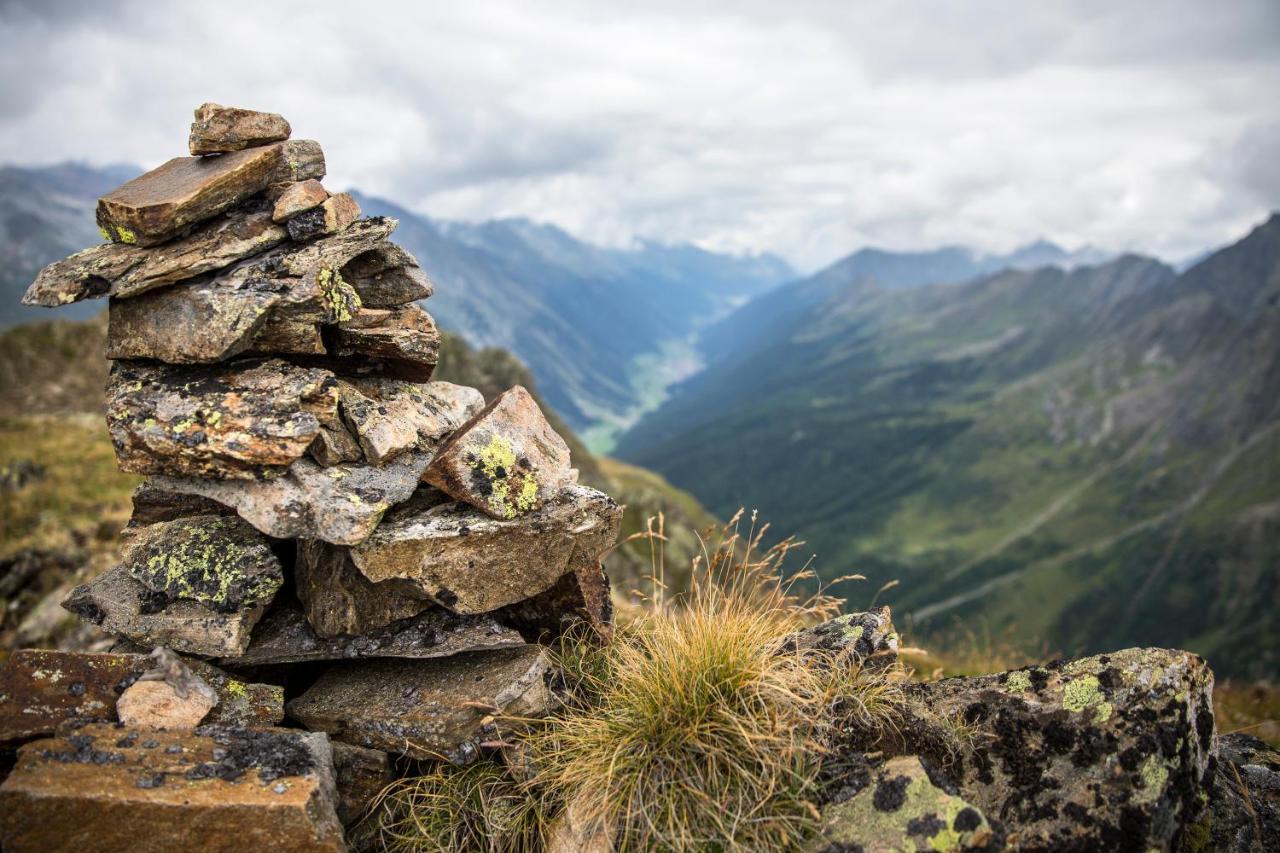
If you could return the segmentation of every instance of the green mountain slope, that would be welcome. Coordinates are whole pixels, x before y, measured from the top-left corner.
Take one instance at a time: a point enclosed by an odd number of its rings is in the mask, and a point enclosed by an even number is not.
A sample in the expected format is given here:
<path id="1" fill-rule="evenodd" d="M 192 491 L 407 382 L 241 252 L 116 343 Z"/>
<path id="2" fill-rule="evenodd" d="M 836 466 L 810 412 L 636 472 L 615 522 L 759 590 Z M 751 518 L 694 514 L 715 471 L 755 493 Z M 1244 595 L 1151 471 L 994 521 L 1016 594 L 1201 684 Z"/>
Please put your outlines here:
<path id="1" fill-rule="evenodd" d="M 1012 631 L 1025 645 L 1075 653 L 1131 644 L 1184 645 L 1208 655 L 1221 674 L 1280 674 L 1280 418 L 1280 217 L 1274 217 L 1243 240 L 1179 275 L 1159 262 L 1130 255 L 1097 267 L 1003 272 L 958 285 L 892 290 L 833 269 L 763 297 L 780 307 L 765 319 L 751 305 L 724 321 L 711 337 L 710 366 L 622 439 L 618 455 L 662 473 L 722 515 L 743 503 L 756 507 L 782 531 L 798 533 L 819 556 L 818 570 L 827 577 L 859 570 L 877 583 L 900 579 L 887 601 L 924 633 L 975 620 Z"/>

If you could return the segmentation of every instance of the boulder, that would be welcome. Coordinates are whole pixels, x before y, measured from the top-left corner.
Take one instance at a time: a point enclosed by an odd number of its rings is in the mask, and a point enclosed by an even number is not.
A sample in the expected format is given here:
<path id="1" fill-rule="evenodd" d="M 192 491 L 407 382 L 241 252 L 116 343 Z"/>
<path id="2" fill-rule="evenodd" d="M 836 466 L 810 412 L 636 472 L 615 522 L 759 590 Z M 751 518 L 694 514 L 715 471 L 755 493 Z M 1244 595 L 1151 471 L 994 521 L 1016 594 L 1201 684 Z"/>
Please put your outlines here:
<path id="1" fill-rule="evenodd" d="M 340 232 L 359 219 L 361 212 L 359 205 L 349 193 L 339 193 L 325 199 L 320 203 L 288 218 L 287 227 L 290 237 L 296 241 L 303 241 Z"/>
<path id="2" fill-rule="evenodd" d="M 960 758 L 955 774 L 964 798 L 983 811 L 1012 846 L 1039 849 L 1169 849 L 1181 825 L 1196 814 L 1213 738 L 1212 674 L 1202 658 L 1186 652 L 1157 649 L 1131 649 L 1119 652 L 985 676 L 952 678 L 916 686 L 917 697 L 940 717 L 960 721 L 974 732 L 972 754 Z"/>
<path id="3" fill-rule="evenodd" d="M 269 177 L 268 186 L 295 183 L 311 179 L 321 179 L 325 177 L 326 171 L 325 158 L 320 144 L 313 140 L 291 140 L 280 143 L 281 153 L 280 160 Z"/>
<path id="4" fill-rule="evenodd" d="M 823 656 L 829 655 L 837 665 L 876 670 L 886 669 L 897 661 L 898 636 L 892 622 L 890 608 L 885 606 L 876 610 L 842 615 L 784 637 L 780 653 L 815 652 Z"/>
<path id="5" fill-rule="evenodd" d="M 240 479 L 263 478 L 280 473 L 301 456 L 319 431 L 320 419 L 334 416 L 338 399 L 332 375 L 323 369 L 299 367 L 280 360 L 249 359 L 225 365 L 181 369 L 162 365 L 116 361 L 108 377 L 106 419 L 121 470 L 126 472 Z"/>
<path id="6" fill-rule="evenodd" d="M 808 849 L 817 853 L 845 853 L 849 851 L 880 853 L 908 850 L 954 851 L 984 849 L 993 839 L 992 828 L 981 811 L 960 797 L 954 787 L 916 757 L 904 755 L 881 763 L 857 756 L 842 766 L 837 780 L 832 782 L 822 798 L 820 828 Z"/>
<path id="7" fill-rule="evenodd" d="M 283 569 L 265 537 L 248 523 L 235 516 L 215 515 L 197 515 L 158 523 L 134 530 L 123 550 L 121 566 L 132 577 L 158 596 L 165 604 L 178 600 L 194 601 L 218 612 L 229 613 L 270 603 L 283 584 Z"/>
<path id="8" fill-rule="evenodd" d="M 364 368 L 369 372 L 416 382 L 429 382 L 438 359 L 441 336 L 431 316 L 416 304 L 393 309 L 361 309 L 348 319 L 339 322 L 333 334 L 331 354 L 342 359 L 342 366 L 351 365 L 347 370 Z"/>
<path id="9" fill-rule="evenodd" d="M 23 297 L 23 304 L 53 307 L 86 299 L 110 296 L 128 298 L 170 284 L 224 268 L 247 257 L 269 250 L 287 239 L 287 229 L 272 222 L 270 212 L 253 200 L 200 226 L 187 236 L 149 249 L 118 243 L 107 243 L 87 249 L 44 267 Z"/>
<path id="10" fill-rule="evenodd" d="M 352 564 L 375 585 L 398 578 L 415 586 L 420 594 L 458 613 L 482 613 L 535 596 L 556 584 L 564 575 L 601 554 L 616 541 L 623 509 L 604 493 L 576 485 L 566 489 L 538 509 L 516 520 L 496 520 L 462 502 L 442 502 L 440 497 L 424 489 L 410 502 L 391 513 L 366 541 L 350 550 Z"/>
<path id="11" fill-rule="evenodd" d="M 153 246 L 183 234 L 191 228 L 265 189 L 282 158 L 282 148 L 279 144 L 233 152 L 219 157 L 178 157 L 130 181 L 99 199 L 97 210 L 97 222 L 105 238 L 120 243 Z"/>
<path id="12" fill-rule="evenodd" d="M 337 815 L 331 750 L 326 735 L 279 729 L 250 729 L 211 725 L 184 732 L 166 732 L 94 723 L 59 737 L 29 743 L 20 750 L 13 772 L 0 788 L 0 843 L 6 851 L 92 850 L 104 853 L 194 849 L 240 853 L 247 850 L 342 852 L 345 848 Z"/>
<path id="13" fill-rule="evenodd" d="M 522 386 L 515 386 L 494 399 L 457 432 L 435 457 L 423 478 L 455 499 L 475 506 L 495 518 L 510 519 L 536 510 L 574 480 L 568 446 L 547 421 L 533 397 Z"/>
<path id="14" fill-rule="evenodd" d="M 536 645 L 517 648 L 469 653 L 425 661 L 385 660 L 337 664 L 300 697 L 287 703 L 288 714 L 312 730 L 327 731 L 337 740 L 421 759 L 445 759 L 462 765 L 479 755 L 479 744 L 497 734 L 497 717 L 531 718 L 547 713 L 550 697 L 546 684 L 547 652 Z"/>
<path id="15" fill-rule="evenodd" d="M 339 404 L 342 417 L 359 444 L 366 462 L 380 466 L 407 450 L 435 451 L 465 420 L 458 420 L 460 412 L 470 416 L 483 407 L 483 397 L 475 389 L 443 382 L 422 384 L 390 379 L 354 379 L 339 382 Z"/>
<path id="16" fill-rule="evenodd" d="M 250 645 L 243 655 L 224 662 L 242 667 L 371 657 L 386 658 L 420 658 L 447 657 L 461 652 L 489 650 L 523 645 L 522 636 L 488 615 L 458 616 L 433 606 L 417 615 L 359 635 L 340 635 L 326 638 L 318 635 L 300 609 L 292 605 L 284 605 L 271 609 L 254 630 Z"/>
<path id="17" fill-rule="evenodd" d="M 1237 733 L 1219 736 L 1215 741 L 1214 768 L 1209 781 L 1209 803 L 1202 817 L 1185 830 L 1182 848 L 1187 853 L 1203 851 L 1280 851 L 1280 752 L 1249 734 Z"/>
<path id="18" fill-rule="evenodd" d="M 272 215 L 273 222 L 283 223 L 295 216 L 318 207 L 328 199 L 329 194 L 318 180 L 311 179 L 290 185 L 275 199 Z"/>
<path id="19" fill-rule="evenodd" d="M 374 801 L 385 787 L 393 781 L 394 775 L 388 754 L 379 750 L 369 749 L 333 740 L 332 747 L 337 797 L 337 816 L 344 826 L 351 826 L 365 816 Z"/>
<path id="20" fill-rule="evenodd" d="M 233 657 L 242 654 L 248 645 L 251 631 L 266 607 L 259 605 L 228 613 L 220 612 L 193 601 L 181 599 L 166 603 L 163 595 L 158 597 L 118 565 L 84 585 L 75 588 L 63 603 L 65 609 L 113 634 L 125 637 L 144 646 L 167 646 L 182 652 L 211 657 Z"/>
<path id="21" fill-rule="evenodd" d="M 18 650 L 0 665 L 0 743 L 10 743 L 53 734 L 60 724 L 70 720 L 117 720 L 116 704 L 121 694 L 154 666 L 155 660 L 146 654 L 86 653 L 39 650 Z M 208 664 L 197 660 L 185 660 L 185 665 L 216 692 L 217 700 L 208 721 L 239 725 L 273 725 L 283 721 L 283 691 L 275 685 L 245 683 Z"/>
<path id="22" fill-rule="evenodd" d="M 281 115 L 277 114 L 224 106 L 213 103 L 204 103 L 195 110 L 189 137 L 189 150 L 192 155 L 204 155 L 238 151 L 252 147 L 257 147 L 288 139 L 291 133 L 291 126 Z"/>
<path id="23" fill-rule="evenodd" d="M 391 308 L 428 298 L 435 292 L 433 286 L 412 255 L 396 244 L 382 243 L 348 261 L 342 269 L 343 278 L 357 291 L 364 306 L 370 308 Z"/>

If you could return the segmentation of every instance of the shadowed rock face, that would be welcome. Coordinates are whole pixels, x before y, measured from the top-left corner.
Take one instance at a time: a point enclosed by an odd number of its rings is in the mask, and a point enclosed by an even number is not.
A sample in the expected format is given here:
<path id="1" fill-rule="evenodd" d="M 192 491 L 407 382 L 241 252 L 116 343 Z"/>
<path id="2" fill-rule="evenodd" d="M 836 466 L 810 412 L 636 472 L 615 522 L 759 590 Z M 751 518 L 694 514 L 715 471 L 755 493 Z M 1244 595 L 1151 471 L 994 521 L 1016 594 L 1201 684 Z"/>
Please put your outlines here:
<path id="1" fill-rule="evenodd" d="M 189 137 L 189 150 L 192 155 L 202 155 L 237 151 L 288 139 L 291 133 L 290 124 L 279 114 L 229 107 L 213 103 L 206 103 L 195 109 Z"/>
<path id="2" fill-rule="evenodd" d="M 314 540 L 305 540 L 298 543 L 298 556 L 295 567 L 295 589 L 308 621 L 320 637 L 363 634 L 411 617 L 437 606 L 412 584 L 396 579 L 373 583 L 353 566 L 347 549 L 333 547 Z"/>
<path id="3" fill-rule="evenodd" d="M 321 369 L 297 367 L 281 360 L 249 360 L 223 366 L 182 369 L 121 361 L 114 364 L 108 380 L 107 421 L 121 470 L 136 473 L 167 474 L 242 479 L 268 477 L 280 473 L 303 454 L 320 429 L 320 418 L 331 418 L 336 411 L 337 393 L 331 374 Z"/>
<path id="4" fill-rule="evenodd" d="M 503 623 L 518 630 L 530 642 L 551 643 L 576 626 L 585 625 L 606 643 L 613 638 L 613 606 L 609 579 L 596 557 L 592 556 L 578 568 L 562 576 L 552 587 L 533 597 L 501 608 L 493 614 Z"/>
<path id="5" fill-rule="evenodd" d="M 363 817 L 377 796 L 395 778 L 388 754 L 379 750 L 368 749 L 334 740 L 332 746 L 336 787 L 338 796 L 337 815 L 343 825 L 349 827 Z"/>
<path id="6" fill-rule="evenodd" d="M 123 185 L 99 199 L 97 221 L 105 237 L 114 242 L 152 246 L 178 236 L 191 227 L 266 189 L 283 156 L 280 144 L 234 152 L 218 157 L 178 157 Z"/>
<path id="7" fill-rule="evenodd" d="M 1272 851 L 1280 849 L 1280 753 L 1256 737 L 1241 733 L 1218 736 L 1215 743 L 1215 760 L 1210 787 L 1210 797 L 1207 811 L 1187 832 L 1186 850 Z"/>
<path id="8" fill-rule="evenodd" d="M 322 200 L 319 204 L 296 214 L 288 218 L 287 227 L 291 238 L 296 241 L 303 241 L 340 232 L 358 219 L 361 211 L 355 199 L 347 193 L 340 193 Z"/>
<path id="9" fill-rule="evenodd" d="M 342 851 L 344 846 L 337 814 L 331 749 L 325 735 L 279 729 L 252 729 L 210 725 L 182 733 L 92 724 L 60 737 L 33 742 L 20 749 L 15 770 L 0 789 L 0 843 L 14 853 L 55 850 L 136 851 L 141 843 L 154 850 L 190 849 L 194 838 L 202 850 Z"/>
<path id="10" fill-rule="evenodd" d="M 304 695 L 288 703 L 288 713 L 313 730 L 327 731 L 337 740 L 423 759 L 444 758 L 455 763 L 468 763 L 479 754 L 477 743 L 497 734 L 493 716 L 532 717 L 546 713 L 550 699 L 546 684 L 547 652 L 533 645 L 514 649 L 470 653 L 426 661 L 385 660 L 339 665 L 325 673 Z"/>
<path id="11" fill-rule="evenodd" d="M 331 354 L 358 369 L 367 363 L 372 370 L 392 377 L 418 382 L 428 382 L 438 361 L 441 336 L 431 316 L 416 304 L 393 309 L 361 309 L 351 317 L 338 323 L 332 332 L 329 348 Z"/>

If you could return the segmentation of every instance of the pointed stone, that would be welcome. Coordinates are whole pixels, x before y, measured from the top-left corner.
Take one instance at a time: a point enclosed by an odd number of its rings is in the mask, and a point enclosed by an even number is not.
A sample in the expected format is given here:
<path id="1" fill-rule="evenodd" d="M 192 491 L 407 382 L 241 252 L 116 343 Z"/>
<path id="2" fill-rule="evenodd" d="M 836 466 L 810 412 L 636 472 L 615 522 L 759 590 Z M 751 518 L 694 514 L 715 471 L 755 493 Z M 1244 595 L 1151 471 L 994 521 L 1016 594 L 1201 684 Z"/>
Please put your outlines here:
<path id="1" fill-rule="evenodd" d="M 553 429 L 528 391 L 521 386 L 515 386 L 493 400 L 456 433 L 434 458 L 423 479 L 458 500 L 468 503 L 499 519 L 514 518 L 536 510 L 574 480 L 567 444 Z"/>
<path id="2" fill-rule="evenodd" d="M 343 278 L 357 291 L 364 306 L 370 308 L 392 308 L 431 297 L 434 291 L 433 285 L 411 254 L 395 244 L 383 243 L 351 259 L 342 269 Z"/>
<path id="3" fill-rule="evenodd" d="M 298 367 L 279 360 L 245 360 L 222 366 L 181 369 L 133 362 L 115 362 L 109 376 L 107 394 L 107 420 L 120 468 L 127 472 L 243 479 L 267 477 L 281 473 L 303 454 L 318 432 L 321 418 L 332 418 L 336 412 L 336 388 L 331 374 L 324 370 Z"/>
<path id="4" fill-rule="evenodd" d="M 229 613 L 270 603 L 283 585 L 283 569 L 265 537 L 249 524 L 236 516 L 200 515 L 159 523 L 137 530 L 123 549 L 121 567 L 166 603 L 179 600 L 194 601 L 218 612 Z"/>
<path id="5" fill-rule="evenodd" d="M 378 374 L 415 382 L 428 382 L 438 360 L 441 337 L 432 317 L 415 303 L 395 309 L 362 309 L 352 317 L 339 323 L 334 331 L 331 354 L 340 358 L 340 364 L 350 363 L 357 368 L 366 363 Z"/>
<path id="6" fill-rule="evenodd" d="M 296 216 L 320 206 L 328 199 L 329 194 L 318 180 L 311 179 L 290 185 L 276 198 L 272 214 L 272 220 L 277 223 L 283 223 Z"/>
<path id="7" fill-rule="evenodd" d="M 252 147 L 257 147 L 288 139 L 291 133 L 291 125 L 279 114 L 223 106 L 213 103 L 204 103 L 194 111 L 194 117 L 189 136 L 189 150 L 192 155 L 203 155 L 238 151 Z"/>
<path id="8" fill-rule="evenodd" d="M 0 846 L 11 853 L 60 850 L 130 853 L 140 850 L 277 851 L 284 853 L 338 852 L 346 849 L 337 815 L 332 752 L 326 736 L 306 732 L 207 725 L 190 732 L 166 732 L 96 723 L 61 736 L 28 744 L 20 750 L 13 773 L 0 788 Z"/>
<path id="9" fill-rule="evenodd" d="M 326 165 L 323 151 L 319 143 L 313 140 L 290 140 L 280 144 L 282 157 L 269 178 L 268 185 L 296 183 L 310 179 L 323 179 L 326 173 Z"/>
<path id="10" fill-rule="evenodd" d="M 287 713 L 313 730 L 326 731 L 337 740 L 421 759 L 443 758 L 458 764 L 470 763 L 479 753 L 479 743 L 497 734 L 495 716 L 532 717 L 546 713 L 551 698 L 545 682 L 548 664 L 545 650 L 535 645 L 512 649 L 470 653 L 426 661 L 382 660 L 338 665 L 326 672 L 305 694 L 287 704 Z"/>
<path id="11" fill-rule="evenodd" d="M 281 161 L 282 151 L 280 144 L 234 152 L 218 157 L 176 157 L 163 165 L 123 185 L 100 199 L 97 210 L 97 221 L 105 237 L 114 242 L 153 246 L 178 236 L 266 188 L 274 171 Z"/>
<path id="12" fill-rule="evenodd" d="M 249 644 L 251 630 L 266 608 L 261 605 L 230 613 L 221 613 L 190 600 L 177 600 L 167 604 L 120 567 L 114 567 L 86 584 L 75 588 L 63 603 L 63 607 L 86 621 L 96 624 L 109 633 L 125 637 L 144 646 L 167 646 L 181 652 L 211 657 L 233 657 L 242 654 Z"/>
<path id="13" fill-rule="evenodd" d="M 295 568 L 295 587 L 308 621 L 318 636 L 325 638 L 347 635 L 359 635 L 416 615 L 435 606 L 413 585 L 397 579 L 376 583 L 371 582 L 352 566 L 346 549 L 336 548 L 314 540 L 303 540 L 298 543 L 298 553 Z"/>
<path id="14" fill-rule="evenodd" d="M 437 450 L 441 441 L 461 425 L 456 419 L 460 401 L 464 410 L 473 413 L 483 408 L 483 398 L 476 389 L 440 382 L 422 384 L 387 379 L 339 380 L 339 404 L 343 419 L 359 442 L 365 461 L 380 466 L 409 449 Z"/>
<path id="15" fill-rule="evenodd" d="M 170 284 L 224 268 L 247 257 L 266 251 L 288 239 L 286 228 L 272 223 L 269 211 L 252 201 L 211 220 L 185 237 L 148 249 L 117 243 L 106 243 L 80 252 L 45 267 L 24 295 L 22 304 L 54 307 L 86 299 L 110 296 L 128 298 Z"/>
<path id="16" fill-rule="evenodd" d="M 318 205 L 288 219 L 287 226 L 291 238 L 296 241 L 304 241 L 340 232 L 359 219 L 361 211 L 355 199 L 347 193 L 340 193 L 329 197 Z"/>
<path id="17" fill-rule="evenodd" d="M 244 655 L 225 662 L 239 666 L 252 666 L 364 658 L 423 658 L 446 657 L 463 652 L 489 650 L 523 645 L 524 641 L 519 633 L 505 626 L 489 615 L 459 616 L 432 605 L 419 614 L 358 635 L 341 635 L 325 638 L 316 633 L 301 610 L 293 605 L 273 607 L 254 630 L 252 640 Z"/>
<path id="18" fill-rule="evenodd" d="M 0 665 L 0 745 L 53 734 L 60 724 L 69 720 L 117 720 L 116 705 L 119 696 L 155 664 L 147 654 L 85 653 L 29 649 L 16 651 Z M 278 686 L 243 682 L 204 662 L 190 659 L 183 662 L 217 693 L 217 700 L 208 721 L 238 725 L 276 725 L 283 720 L 283 690 Z"/>
<path id="19" fill-rule="evenodd" d="M 534 596 L 554 586 L 562 576 L 605 551 L 617 538 L 623 509 L 605 494 L 575 484 L 535 511 L 516 520 L 495 520 L 460 502 L 441 503 L 425 489 L 414 500 L 390 514 L 365 542 L 351 549 L 351 560 L 365 577 L 377 584 L 394 579 L 410 582 L 425 596 L 457 613 L 484 613 Z"/>

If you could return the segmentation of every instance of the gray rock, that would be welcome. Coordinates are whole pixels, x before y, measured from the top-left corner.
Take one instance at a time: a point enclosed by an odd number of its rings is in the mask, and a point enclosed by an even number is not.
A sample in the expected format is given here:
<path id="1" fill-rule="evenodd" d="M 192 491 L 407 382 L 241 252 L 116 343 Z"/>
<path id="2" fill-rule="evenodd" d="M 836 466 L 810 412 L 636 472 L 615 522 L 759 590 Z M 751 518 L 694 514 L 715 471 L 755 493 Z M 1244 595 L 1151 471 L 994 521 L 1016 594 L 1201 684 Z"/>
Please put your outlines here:
<path id="1" fill-rule="evenodd" d="M 552 587 L 562 576 L 603 552 L 615 542 L 621 522 L 622 510 L 607 494 L 573 485 L 535 511 L 515 520 L 496 520 L 461 502 L 438 503 L 440 499 L 425 490 L 411 503 L 393 512 L 364 543 L 351 549 L 352 563 L 374 584 L 400 578 L 416 586 L 423 595 L 457 613 L 484 613 L 534 596 Z"/>
<path id="2" fill-rule="evenodd" d="M 144 646 L 166 646 L 181 652 L 211 657 L 234 657 L 242 654 L 249 644 L 251 631 L 266 608 L 260 605 L 229 613 L 222 613 L 190 600 L 178 600 L 166 603 L 163 596 L 158 597 L 120 567 L 114 567 L 87 584 L 74 588 L 62 606 L 84 620 L 98 625 L 110 633 L 125 637 Z"/>
<path id="3" fill-rule="evenodd" d="M 496 716 L 533 717 L 547 713 L 550 697 L 546 684 L 548 662 L 545 650 L 533 645 L 520 648 L 468 653 L 426 661 L 386 660 L 337 664 L 300 697 L 287 703 L 286 712 L 312 730 L 324 731 L 340 741 L 423 759 L 444 759 L 463 765 L 478 756 L 480 743 L 498 735 Z"/>
<path id="4" fill-rule="evenodd" d="M 279 114 L 223 106 L 215 103 L 204 103 L 194 111 L 194 119 L 189 136 L 189 150 L 192 155 L 202 155 L 237 151 L 285 140 L 291 135 L 291 128 L 288 122 Z"/>
<path id="5" fill-rule="evenodd" d="M 303 241 L 340 232 L 359 219 L 361 211 L 355 199 L 347 193 L 339 193 L 325 199 L 317 205 L 288 218 L 287 226 L 291 239 L 298 241 Z"/>
<path id="6" fill-rule="evenodd" d="M 882 670 L 897 662 L 898 636 L 892 622 L 890 608 L 885 606 L 873 611 L 846 614 L 791 634 L 784 639 L 780 651 L 784 653 L 815 651 L 823 655 L 830 655 L 836 665 Z"/>
<path id="7" fill-rule="evenodd" d="M 366 462 L 381 466 L 399 454 L 411 449 L 433 452 L 472 415 L 483 407 L 483 396 L 475 389 L 443 382 L 421 384 L 389 379 L 355 379 L 339 382 L 339 405 L 343 419 L 358 442 Z"/>
<path id="8" fill-rule="evenodd" d="M 501 622 L 519 631 L 528 641 L 550 644 L 571 630 L 583 625 L 607 643 L 612 639 L 614 614 L 609 580 L 597 558 L 593 556 L 581 561 L 580 567 L 563 575 L 552 587 L 530 598 L 503 607 L 494 614 Z"/>
<path id="9" fill-rule="evenodd" d="M 243 656 L 225 661 L 238 666 L 250 666 L 364 658 L 423 658 L 446 657 L 463 652 L 489 650 L 524 645 L 521 635 L 488 615 L 458 616 L 433 606 L 415 616 L 357 636 L 343 635 L 328 638 L 320 637 L 309 624 L 302 611 L 292 605 L 282 605 L 271 609 L 254 630 L 251 642 Z"/>
<path id="10" fill-rule="evenodd" d="M 280 360 L 249 359 L 225 365 L 181 369 L 167 366 L 123 361 L 114 363 L 108 379 L 106 418 L 120 468 L 125 472 L 244 479 L 269 477 L 283 472 L 301 456 L 318 433 L 321 419 L 330 419 L 336 414 L 337 396 L 332 374 L 320 369 L 299 367 Z"/>
<path id="11" fill-rule="evenodd" d="M 332 746 L 337 795 L 337 816 L 344 826 L 350 827 L 364 816 L 383 789 L 393 781 L 394 775 L 388 754 L 379 750 L 368 749 L 334 740 Z"/>
<path id="12" fill-rule="evenodd" d="M 1209 780 L 1209 801 L 1205 814 L 1185 831 L 1183 850 L 1188 852 L 1205 850 L 1224 851 L 1280 851 L 1280 752 L 1253 736 L 1237 733 L 1219 736 L 1215 742 L 1213 772 Z"/>
<path id="13" fill-rule="evenodd" d="M 298 545 L 295 573 L 295 589 L 309 623 L 320 638 L 363 634 L 416 615 L 435 606 L 415 586 L 398 579 L 373 584 L 351 565 L 348 549 L 334 547 L 314 540 L 301 540 Z"/>
<path id="14" fill-rule="evenodd" d="M 265 321 L 254 336 L 248 350 L 250 354 L 267 355 L 326 355 L 327 351 L 324 344 L 320 325 L 315 322 L 291 319 L 270 312 Z"/>
<path id="15" fill-rule="evenodd" d="M 428 298 L 435 292 L 433 286 L 412 255 L 395 244 L 383 243 L 348 261 L 342 269 L 343 277 L 358 293 L 364 306 L 370 308 L 391 308 Z"/>
<path id="16" fill-rule="evenodd" d="M 281 159 L 269 177 L 268 185 L 295 183 L 311 179 L 321 179 L 325 177 L 326 171 L 325 158 L 320 144 L 313 140 L 290 140 L 280 144 Z"/>
<path id="17" fill-rule="evenodd" d="M 420 306 L 413 304 L 393 309 L 361 309 L 348 319 L 339 322 L 334 332 L 331 354 L 355 364 L 369 363 L 375 371 L 384 375 L 416 382 L 429 382 L 438 359 L 441 336 L 433 320 Z"/>

